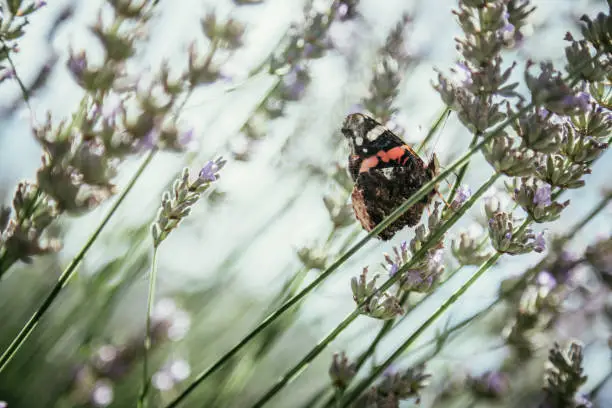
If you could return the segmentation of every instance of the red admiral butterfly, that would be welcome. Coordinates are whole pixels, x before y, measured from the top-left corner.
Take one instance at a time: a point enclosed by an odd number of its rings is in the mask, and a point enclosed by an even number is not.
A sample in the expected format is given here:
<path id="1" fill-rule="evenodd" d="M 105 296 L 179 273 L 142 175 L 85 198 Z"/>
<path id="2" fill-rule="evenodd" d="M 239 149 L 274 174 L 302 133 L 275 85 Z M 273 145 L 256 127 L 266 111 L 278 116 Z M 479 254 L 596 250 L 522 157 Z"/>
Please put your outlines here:
<path id="1" fill-rule="evenodd" d="M 414 150 L 403 142 L 399 137 L 372 118 L 362 114 L 356 113 L 347 116 L 342 127 L 342 132 L 348 140 L 350 149 L 348 168 L 351 176 L 355 183 L 352 194 L 352 204 L 356 216 L 365 230 L 370 231 L 437 174 L 437 161 L 435 153 L 427 166 Z M 406 226 L 415 226 L 419 221 L 423 212 L 437 193 L 435 187 L 431 192 L 407 211 L 378 235 L 383 240 L 389 240 L 400 230 Z"/>

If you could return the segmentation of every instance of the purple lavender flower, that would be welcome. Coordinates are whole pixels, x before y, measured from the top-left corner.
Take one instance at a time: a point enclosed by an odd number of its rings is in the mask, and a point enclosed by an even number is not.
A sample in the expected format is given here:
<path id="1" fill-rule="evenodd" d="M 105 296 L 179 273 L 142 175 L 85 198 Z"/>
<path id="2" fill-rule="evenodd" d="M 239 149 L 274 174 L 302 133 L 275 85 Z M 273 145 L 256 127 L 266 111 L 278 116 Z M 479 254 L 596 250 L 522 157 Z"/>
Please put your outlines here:
<path id="1" fill-rule="evenodd" d="M 457 208 L 464 204 L 471 196 L 472 194 L 471 190 L 469 186 L 465 184 L 463 184 L 457 189 L 457 193 L 456 196 L 451 205 L 453 208 Z"/>
<path id="2" fill-rule="evenodd" d="M 390 268 L 389 271 L 389 276 L 392 277 L 396 274 L 399 269 L 399 265 L 397 263 L 393 263 Z"/>
<path id="3" fill-rule="evenodd" d="M 5 81 L 3 80 L 11 79 L 15 77 L 15 71 L 12 69 L 5 69 L 1 72 L 0 73 L 0 82 Z"/>
<path id="4" fill-rule="evenodd" d="M 68 68 L 75 77 L 80 81 L 84 72 L 87 68 L 87 60 L 85 52 L 81 52 L 75 55 L 71 53 L 70 57 L 67 64 Z"/>
<path id="5" fill-rule="evenodd" d="M 453 81 L 459 85 L 463 87 L 468 87 L 473 84 L 472 77 L 472 73 L 468 66 L 463 62 L 458 62 L 455 68 L 451 69 L 454 75 Z"/>
<path id="6" fill-rule="evenodd" d="M 304 95 L 306 87 L 309 81 L 308 71 L 302 66 L 298 64 L 293 67 L 287 74 L 283 76 L 283 92 L 286 99 L 291 100 L 298 100 Z"/>
<path id="7" fill-rule="evenodd" d="M 34 8 L 37 9 L 38 9 L 47 5 L 47 2 L 43 0 L 37 0 L 35 4 L 34 3 Z"/>
<path id="8" fill-rule="evenodd" d="M 548 184 L 544 184 L 536 189 L 534 196 L 533 202 L 535 205 L 543 207 L 551 205 L 551 186 Z"/>
<path id="9" fill-rule="evenodd" d="M 515 26 L 509 21 L 510 15 L 508 12 L 505 12 L 503 17 L 504 25 L 500 31 L 502 34 L 508 33 L 512 34 L 515 30 Z"/>
<path id="10" fill-rule="evenodd" d="M 535 239 L 534 242 L 534 250 L 539 253 L 544 251 L 546 248 L 546 241 L 544 237 L 544 231 L 543 231 L 538 234 L 537 234 Z"/>
<path id="11" fill-rule="evenodd" d="M 512 233 L 513 232 L 509 231 L 504 235 L 505 239 L 510 240 L 512 239 Z"/>
<path id="12" fill-rule="evenodd" d="M 568 109 L 574 109 L 576 108 L 583 112 L 587 112 L 590 108 L 591 98 L 589 94 L 584 92 L 581 92 L 576 95 L 568 95 L 564 96 L 560 102 L 562 106 Z"/>
<path id="13" fill-rule="evenodd" d="M 488 371 L 479 377 L 470 379 L 473 390 L 481 395 L 493 398 L 500 398 L 509 390 L 509 382 L 508 375 L 502 372 L 494 371 Z"/>
<path id="14" fill-rule="evenodd" d="M 217 180 L 217 173 L 219 169 L 219 167 L 216 163 L 212 161 L 208 161 L 205 165 L 201 170 L 199 174 L 199 178 L 205 180 L 211 181 L 212 182 Z"/>
<path id="15" fill-rule="evenodd" d="M 8 406 L 8 404 L 4 401 L 0 401 L 0 408 L 7 408 Z"/>
<path id="16" fill-rule="evenodd" d="M 405 240 L 401 242 L 400 246 L 400 250 L 402 254 L 407 253 L 408 245 L 407 241 Z"/>

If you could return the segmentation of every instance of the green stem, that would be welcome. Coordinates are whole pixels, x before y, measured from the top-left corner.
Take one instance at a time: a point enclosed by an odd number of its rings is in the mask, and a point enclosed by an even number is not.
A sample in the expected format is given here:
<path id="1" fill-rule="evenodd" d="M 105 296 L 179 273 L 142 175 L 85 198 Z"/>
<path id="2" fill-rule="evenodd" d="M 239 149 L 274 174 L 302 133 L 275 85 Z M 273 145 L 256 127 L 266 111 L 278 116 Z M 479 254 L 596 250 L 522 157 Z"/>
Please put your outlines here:
<path id="1" fill-rule="evenodd" d="M 61 274 L 56 284 L 40 306 L 34 313 L 12 342 L 0 357 L 0 372 L 2 372 L 38 324 L 43 315 L 44 315 L 65 285 L 73 275 L 86 253 L 96 240 L 110 219 L 114 214 L 119 206 L 133 187 L 138 179 L 155 155 L 158 149 L 152 149 L 138 169 L 97 228 L 80 251 L 72 260 L 68 266 Z"/>
<path id="2" fill-rule="evenodd" d="M 433 125 L 429 130 L 426 136 L 421 142 L 416 149 L 416 152 L 419 153 L 429 142 L 436 132 L 440 127 L 445 119 L 450 115 L 451 111 L 450 107 L 445 107 L 439 115 Z"/>
<path id="3" fill-rule="evenodd" d="M 452 202 L 459 187 L 460 186 L 467 171 L 469 163 L 467 163 L 460 168 L 455 181 L 447 198 L 447 202 Z M 477 140 L 481 133 L 475 133 L 472 140 L 469 145 L 470 147 L 474 146 Z"/>
<path id="4" fill-rule="evenodd" d="M 149 280 L 149 284 L 147 306 L 146 327 L 143 354 L 143 368 L 142 387 L 137 406 L 138 408 L 142 408 L 146 406 L 145 400 L 149 389 L 150 384 L 148 370 L 149 354 L 151 347 L 151 318 L 155 295 L 157 271 L 157 262 L 158 246 L 154 246 L 152 260 L 151 274 Z"/>
<path id="5" fill-rule="evenodd" d="M 368 303 L 369 299 L 366 300 L 360 304 L 334 329 L 321 341 L 301 360 L 273 385 L 253 406 L 254 408 L 263 406 L 281 389 L 292 380 L 317 356 L 347 327 L 361 314 L 360 309 L 364 304 Z M 401 267 L 396 274 L 381 285 L 373 296 L 384 291 L 393 285 L 402 275 L 407 270 L 413 267 L 429 250 L 437 244 L 447 230 L 451 228 L 463 215 L 490 187 L 501 175 L 496 173 L 466 202 L 464 206 L 457 210 L 450 219 L 437 229 L 423 245 L 421 249 L 414 254 L 410 261 Z"/>

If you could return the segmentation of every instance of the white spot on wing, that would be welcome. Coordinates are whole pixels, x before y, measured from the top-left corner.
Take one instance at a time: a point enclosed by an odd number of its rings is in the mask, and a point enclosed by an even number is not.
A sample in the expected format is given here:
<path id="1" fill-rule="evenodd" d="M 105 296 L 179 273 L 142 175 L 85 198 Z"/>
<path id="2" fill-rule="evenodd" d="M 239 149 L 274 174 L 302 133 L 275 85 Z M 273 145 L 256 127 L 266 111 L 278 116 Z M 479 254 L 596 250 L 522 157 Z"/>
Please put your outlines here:
<path id="1" fill-rule="evenodd" d="M 363 138 L 361 137 L 356 137 L 355 140 L 355 142 L 357 146 L 361 146 L 363 143 Z"/>
<path id="2" fill-rule="evenodd" d="M 386 179 L 390 180 L 393 178 L 394 174 L 394 168 L 390 167 L 385 168 L 381 169 L 383 174 Z"/>
<path id="3" fill-rule="evenodd" d="M 366 135 L 367 139 L 370 141 L 375 141 L 381 134 L 385 132 L 386 129 L 383 126 L 379 125 L 369 131 Z"/>

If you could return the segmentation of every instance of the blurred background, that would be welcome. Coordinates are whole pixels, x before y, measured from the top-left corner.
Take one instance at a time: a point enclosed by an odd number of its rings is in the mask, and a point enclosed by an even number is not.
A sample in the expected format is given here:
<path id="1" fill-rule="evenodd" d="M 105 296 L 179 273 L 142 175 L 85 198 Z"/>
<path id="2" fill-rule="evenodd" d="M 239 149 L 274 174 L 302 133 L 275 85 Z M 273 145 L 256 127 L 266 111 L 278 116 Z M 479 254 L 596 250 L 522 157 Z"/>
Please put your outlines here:
<path id="1" fill-rule="evenodd" d="M 155 8 L 136 53 L 125 68 L 134 78 L 143 81 L 165 61 L 178 72 L 185 69 L 191 42 L 203 55 L 211 44 L 202 33 L 201 20 L 212 11 L 219 20 L 235 19 L 245 26 L 240 47 L 218 59 L 222 79 L 194 90 L 180 114 L 179 123 L 195 135 L 184 153 L 161 152 L 153 160 L 85 258 L 78 272 L 5 371 L 0 374 L 0 398 L 11 407 L 134 406 L 140 385 L 140 348 L 145 324 L 147 288 L 152 249 L 150 231 L 162 194 L 186 165 L 195 174 L 206 161 L 220 154 L 229 160 L 213 190 L 159 248 L 158 298 L 154 309 L 153 394 L 160 407 L 172 400 L 185 385 L 237 342 L 289 295 L 318 276 L 349 244 L 365 235 L 347 206 L 346 159 L 348 150 L 339 129 L 346 114 L 362 109 L 382 45 L 404 15 L 409 16 L 403 34 L 406 65 L 393 106 L 399 109 L 389 122 L 408 143 L 419 144 L 445 107 L 432 85 L 437 69 L 447 73 L 457 59 L 454 39 L 461 34 L 451 10 L 457 5 L 446 0 L 360 0 L 355 17 L 336 16 L 321 37 L 326 43 L 321 55 L 303 61 L 303 71 L 270 73 L 269 62 L 305 24 L 312 13 L 328 13 L 331 1 L 268 0 L 261 2 L 185 0 L 174 2 L 161 0 Z M 67 66 L 70 51 L 87 50 L 89 61 L 103 61 L 103 50 L 89 28 L 109 9 L 104 1 L 53 0 L 32 14 L 13 60 L 24 83 L 31 84 L 44 73 L 43 81 L 30 98 L 31 114 L 15 80 L 0 83 L 0 199 L 9 205 L 17 182 L 35 178 L 42 151 L 30 128 L 43 124 L 49 110 L 56 123 L 74 113 L 83 94 Z M 393 246 L 412 237 L 413 231 L 405 228 L 390 242 L 372 240 L 312 293 L 189 397 L 184 407 L 243 407 L 249 404 L 354 309 L 349 280 L 369 264 L 373 273 Z M 17 263 L 0 282 L 0 348 L 4 350 L 108 211 L 112 198 L 91 212 L 62 217 L 46 231 L 63 242 L 60 252 L 34 258 L 31 264 Z M 502 406 L 502 402 L 458 397 L 442 404 L 437 399 L 456 376 L 478 376 L 497 367 L 509 353 L 500 338 L 508 310 L 501 306 L 467 327 L 427 364 L 432 385 L 423 391 L 422 406 Z M 578 33 L 579 16 L 607 10 L 604 0 L 538 0 L 521 45 L 504 53 L 504 62 L 518 61 L 514 76 L 521 77 L 526 60 L 550 60 L 563 67 L 565 32 Z M 309 399 L 329 386 L 328 369 L 334 351 L 356 355 L 369 345 L 383 322 L 361 317 L 269 404 L 278 407 L 310 406 Z M 407 365 L 432 351 L 427 348 L 441 331 L 490 306 L 499 296 L 499 283 L 535 264 L 542 255 L 534 254 L 504 259 L 462 297 L 398 364 Z M 557 339 L 580 338 L 585 344 L 586 393 L 598 386 L 598 406 L 612 406 L 612 382 L 602 382 L 611 370 L 608 344 L 609 326 L 582 314 L 586 305 L 579 302 L 562 327 L 549 328 Z M 586 187 L 565 197 L 572 200 L 561 221 L 546 225 L 548 237 L 564 231 L 599 202 L 602 189 L 610 186 L 611 157 L 609 152 L 594 165 Z M 429 297 L 378 346 L 374 361 L 399 344 L 476 269 L 466 266 Z M 452 113 L 420 155 L 428 159 L 435 150 L 443 167 L 467 149 L 471 136 Z M 503 404 L 515 406 L 541 390 L 543 369 L 549 343 L 543 342 L 536 365 L 513 383 Z M 579 253 L 611 232 L 612 210 L 609 206 L 567 243 L 566 252 Z M 447 234 L 448 248 L 460 230 L 482 232 L 483 204 L 477 205 Z M 489 165 L 478 155 L 464 181 L 475 189 L 492 173 Z M 120 192 L 144 157 L 136 154 L 121 163 L 115 182 Z M 501 182 L 489 193 L 506 200 Z M 607 300 L 605 296 L 591 307 L 601 311 Z M 457 265 L 446 253 L 447 271 Z"/>

